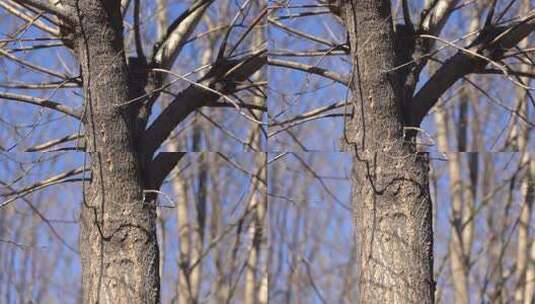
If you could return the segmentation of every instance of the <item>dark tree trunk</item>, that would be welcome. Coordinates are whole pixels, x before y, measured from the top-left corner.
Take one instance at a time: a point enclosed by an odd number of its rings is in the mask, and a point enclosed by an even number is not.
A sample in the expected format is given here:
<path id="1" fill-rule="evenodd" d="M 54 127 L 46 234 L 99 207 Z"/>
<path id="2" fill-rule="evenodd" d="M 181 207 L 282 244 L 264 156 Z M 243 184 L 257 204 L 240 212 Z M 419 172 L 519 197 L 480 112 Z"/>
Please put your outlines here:
<path id="1" fill-rule="evenodd" d="M 349 36 L 353 66 L 351 89 L 354 102 L 354 112 L 346 133 L 347 139 L 352 145 L 355 156 L 353 172 L 353 203 L 358 253 L 360 303 L 434 303 L 432 208 L 428 183 L 428 160 L 426 154 L 416 152 L 414 141 L 405 139 L 403 109 L 407 96 L 403 91 L 401 70 L 391 71 L 398 63 L 391 14 L 391 3 L 387 0 L 347 0 L 342 7 Z"/>
<path id="2" fill-rule="evenodd" d="M 84 124 L 92 174 L 92 181 L 84 186 L 85 196 L 81 211 L 80 249 L 82 265 L 83 303 L 159 303 L 159 256 L 156 232 L 156 216 L 154 201 L 144 201 L 143 157 L 136 151 L 137 130 L 135 109 L 126 109 L 118 105 L 133 98 L 139 90 L 130 81 L 123 47 L 122 20 L 119 1 L 74 0 L 69 3 L 76 13 L 77 24 L 74 29 L 74 48 L 81 66 L 85 97 Z"/>

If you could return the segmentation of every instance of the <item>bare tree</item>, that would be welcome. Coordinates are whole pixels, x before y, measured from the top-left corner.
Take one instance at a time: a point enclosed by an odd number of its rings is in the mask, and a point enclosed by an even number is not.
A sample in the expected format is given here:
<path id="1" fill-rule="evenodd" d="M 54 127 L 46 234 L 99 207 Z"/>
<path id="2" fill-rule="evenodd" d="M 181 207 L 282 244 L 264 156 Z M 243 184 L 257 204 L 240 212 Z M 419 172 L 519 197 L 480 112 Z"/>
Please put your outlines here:
<path id="1" fill-rule="evenodd" d="M 246 112 L 252 109 L 263 111 L 263 105 L 247 104 L 245 93 L 251 88 L 262 88 L 247 79 L 263 67 L 266 57 L 263 41 L 254 46 L 249 38 L 251 30 L 262 24 L 264 10 L 257 10 L 255 15 L 247 13 L 252 3 L 245 1 L 228 14 L 235 14 L 234 18 L 221 28 L 206 28 L 218 32 L 220 45 L 210 63 L 201 69 L 201 75 L 190 80 L 190 73 L 184 76 L 172 69 L 186 44 L 199 38 L 192 34 L 201 27 L 201 19 L 208 11 L 214 0 L 195 0 L 167 25 L 164 12 L 155 10 L 160 36 L 148 43 L 143 34 L 152 29 L 141 13 L 141 0 L 131 1 L 1 1 L 0 6 L 13 17 L 23 20 L 23 25 L 13 33 L 13 39 L 4 43 L 16 42 L 30 28 L 46 34 L 48 39 L 60 42 L 45 47 L 66 47 L 79 67 L 79 77 L 19 57 L 16 53 L 37 50 L 42 46 L 35 46 L 21 50 L 16 49 L 2 50 L 2 55 L 8 60 L 42 75 L 59 78 L 60 82 L 27 83 L 12 81 L 3 85 L 15 89 L 52 89 L 46 98 L 10 92 L 0 92 L 1 99 L 21 102 L 59 112 L 82 123 L 77 133 L 26 149 L 32 151 L 40 151 L 75 140 L 79 143 L 72 149 L 85 151 L 89 157 L 81 168 L 69 171 L 24 189 L 17 189 L 4 194 L 10 198 L 2 203 L 2 207 L 40 188 L 64 182 L 82 173 L 91 178 L 78 178 L 83 184 L 79 247 L 82 265 L 83 303 L 157 303 L 160 299 L 160 257 L 156 231 L 157 198 L 162 183 L 185 153 L 160 152 L 160 147 L 180 123 L 202 107 L 231 107 L 255 127 L 262 121 Z M 84 98 L 78 107 L 51 100 L 55 90 L 81 85 Z M 175 96 L 163 110 L 157 102 L 162 93 Z M 176 93 L 168 90 L 177 80 L 188 84 Z M 198 193 L 198 205 L 205 205 L 206 185 Z M 147 43 L 151 47 L 148 55 L 145 50 Z M 204 234 L 201 220 L 199 233 Z"/>
<path id="2" fill-rule="evenodd" d="M 422 122 L 443 96 L 445 105 L 461 81 L 477 90 L 478 94 L 465 95 L 464 100 L 483 96 L 531 126 L 530 119 L 490 93 L 491 88 L 483 88 L 469 76 L 487 74 L 503 75 L 501 82 L 529 90 L 529 83 L 519 80 L 519 76 L 532 77 L 531 73 L 522 72 L 514 67 L 528 60 L 529 48 L 524 45 L 517 53 L 517 45 L 535 29 L 531 12 L 517 11 L 518 3 L 493 0 L 467 20 L 472 20 L 471 31 L 462 33 L 449 31 L 447 25 L 461 11 L 471 12 L 473 4 L 456 1 L 427 1 L 423 3 L 355 0 L 351 1 L 321 1 L 313 5 L 273 4 L 279 14 L 268 21 L 287 33 L 309 43 L 306 51 L 272 49 L 275 56 L 298 58 L 307 57 L 347 56 L 351 61 L 350 75 L 345 74 L 343 68 L 326 65 L 320 60 L 310 64 L 296 60 L 267 59 L 273 67 L 295 70 L 318 76 L 347 87 L 349 98 L 344 102 L 329 100 L 320 107 L 312 108 L 282 122 L 270 112 L 270 123 L 282 131 L 269 134 L 288 133 L 299 147 L 305 150 L 300 142 L 308 139 L 299 133 L 298 123 L 303 129 L 305 123 L 335 113 L 344 118 L 343 136 L 346 148 L 354 154 L 353 193 L 353 206 L 357 239 L 359 276 L 359 297 L 361 302 L 412 302 L 433 303 L 435 295 L 435 280 L 433 272 L 433 250 L 432 207 L 429 189 L 429 155 L 423 150 L 430 137 Z M 455 230 L 453 243 L 465 248 L 458 254 L 450 257 L 461 280 L 453 279 L 461 290 L 457 293 L 459 302 L 468 302 L 468 275 L 470 251 L 473 235 L 473 204 L 476 179 L 471 179 L 466 192 L 461 192 L 460 176 L 450 176 L 457 192 L 453 208 L 455 225 L 462 231 Z M 338 42 L 288 24 L 300 18 L 321 18 L 330 11 L 347 30 L 347 44 Z M 457 150 L 467 151 L 467 137 L 469 115 L 478 115 L 468 110 L 468 101 L 463 101 L 459 107 L 459 117 L 454 134 L 459 141 Z M 475 151 L 491 148 L 497 144 L 482 136 L 474 136 Z M 461 155 L 449 154 L 452 172 L 460 173 Z M 468 165 L 477 173 L 477 158 L 468 157 Z M 492 132 L 493 140 L 505 142 L 501 132 Z M 474 123 L 473 129 L 483 133 L 483 126 Z M 437 67 L 428 69 L 431 62 L 439 62 Z M 521 99 L 526 106 L 530 99 Z M 443 127 L 437 131 L 446 134 Z M 279 98 L 281 105 L 287 101 Z M 506 243 L 500 248 L 509 248 Z"/>

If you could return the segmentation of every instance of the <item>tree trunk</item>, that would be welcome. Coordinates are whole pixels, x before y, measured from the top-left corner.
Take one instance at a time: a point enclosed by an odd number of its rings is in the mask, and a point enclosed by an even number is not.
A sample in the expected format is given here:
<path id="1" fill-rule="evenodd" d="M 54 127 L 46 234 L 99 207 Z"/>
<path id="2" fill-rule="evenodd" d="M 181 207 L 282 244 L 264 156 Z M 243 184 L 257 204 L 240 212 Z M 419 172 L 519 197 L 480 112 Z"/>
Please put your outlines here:
<path id="1" fill-rule="evenodd" d="M 392 25 L 390 0 L 352 0 L 343 3 L 344 19 L 348 30 L 353 66 L 351 89 L 355 107 L 352 120 L 348 127 L 346 139 L 352 144 L 355 155 L 353 170 L 353 200 L 359 273 L 359 291 L 360 303 L 434 303 L 432 208 L 428 182 L 429 174 L 427 154 L 416 152 L 414 141 L 406 142 L 404 136 L 402 105 L 404 101 L 400 72 L 390 70 L 397 66 L 395 39 Z"/>
<path id="2" fill-rule="evenodd" d="M 136 152 L 135 113 L 117 106 L 135 97 L 136 88 L 130 83 L 123 45 L 120 1 L 100 1 L 78 0 L 71 3 L 76 13 L 77 23 L 75 27 L 74 47 L 81 66 L 86 105 L 84 121 L 87 146 L 91 159 L 92 181 L 84 187 L 84 200 L 81 210 L 80 250 L 81 254 L 83 299 L 84 303 L 159 303 L 159 255 L 156 233 L 156 214 L 154 201 L 144 201 L 143 188 L 142 157 Z"/>

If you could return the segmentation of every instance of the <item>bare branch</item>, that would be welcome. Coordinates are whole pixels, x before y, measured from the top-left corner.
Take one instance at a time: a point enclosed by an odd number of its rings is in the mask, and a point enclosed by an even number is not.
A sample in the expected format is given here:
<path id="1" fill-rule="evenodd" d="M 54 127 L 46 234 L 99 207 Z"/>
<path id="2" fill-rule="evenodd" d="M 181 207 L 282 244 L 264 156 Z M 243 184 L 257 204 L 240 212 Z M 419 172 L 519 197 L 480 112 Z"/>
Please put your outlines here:
<path id="1" fill-rule="evenodd" d="M 426 2 L 428 3 L 424 9 L 424 13 L 420 22 L 420 29 L 425 30 L 429 32 L 433 35 L 438 36 L 442 30 L 451 15 L 454 11 L 456 7 L 460 2 L 460 0 L 431 0 Z"/>
<path id="2" fill-rule="evenodd" d="M 268 64 L 274 66 L 278 66 L 306 72 L 324 77 L 335 81 L 339 83 L 347 86 L 349 83 L 348 77 L 343 76 L 335 72 L 322 68 L 306 64 L 296 62 L 280 60 L 278 59 L 268 58 Z"/>
<path id="3" fill-rule="evenodd" d="M 141 35 L 140 23 L 139 19 L 140 15 L 140 0 L 134 0 L 134 14 L 133 12 L 134 18 L 134 37 L 137 56 L 140 60 L 141 59 L 145 60 L 145 57 L 143 49 L 143 45 Z"/>
<path id="4" fill-rule="evenodd" d="M 89 169 L 81 167 L 60 174 L 49 178 L 45 180 L 38 182 L 32 185 L 19 190 L 11 191 L 10 192 L 1 194 L 1 196 L 6 197 L 15 195 L 15 196 L 1 203 L 0 204 L 0 208 L 4 207 L 12 202 L 29 194 L 38 190 L 54 185 L 67 182 L 76 182 L 86 180 L 85 178 L 73 179 L 68 178 L 79 174 L 86 171 L 91 171 Z"/>
<path id="5" fill-rule="evenodd" d="M 464 50 L 460 50 L 457 54 L 448 59 L 414 96 L 406 112 L 409 116 L 409 125 L 418 126 L 429 111 L 435 104 L 443 93 L 451 87 L 455 82 L 469 74 L 481 70 L 487 65 L 489 61 Z M 483 58 L 488 58 L 493 61 L 499 60 L 504 54 L 506 50 L 513 47 L 535 30 L 535 23 L 532 16 L 528 16 L 524 20 L 520 22 L 501 29 L 488 39 L 469 48 L 470 51 L 479 54 L 483 54 Z"/>
<path id="6" fill-rule="evenodd" d="M 19 58 L 0 48 L 0 54 L 5 56 L 11 60 L 28 68 L 42 73 L 57 77 L 65 80 L 69 80 L 71 78 L 67 76 L 57 73 L 57 72 L 47 68 L 42 67 L 27 61 Z"/>
<path id="7" fill-rule="evenodd" d="M 153 61 L 160 64 L 160 67 L 165 68 L 170 68 L 181 51 L 184 44 L 188 39 L 208 7 L 215 0 L 197 0 L 191 7 L 174 21 L 169 27 L 166 35 L 164 35 L 162 40 L 158 41 L 155 45 L 153 56 Z"/>
<path id="8" fill-rule="evenodd" d="M 297 115 L 289 119 L 282 121 L 278 122 L 274 122 L 270 124 L 270 127 L 276 126 L 280 126 L 295 122 L 303 119 L 307 119 L 316 116 L 325 112 L 340 108 L 346 105 L 347 103 L 346 101 L 342 101 L 340 102 L 334 103 L 326 106 L 315 109 L 299 115 Z"/>
<path id="9" fill-rule="evenodd" d="M 60 18 L 72 24 L 75 24 L 74 19 L 71 13 L 66 10 L 59 7 L 53 5 L 47 1 L 31 0 L 13 0 L 16 2 L 21 4 L 30 6 L 44 11 L 55 15 L 59 18 Z"/>
<path id="10" fill-rule="evenodd" d="M 39 106 L 55 110 L 63 113 L 67 115 L 75 118 L 79 120 L 81 119 L 81 113 L 69 107 L 56 102 L 41 98 L 19 94 L 9 93 L 0 92 L 0 98 L 5 98 L 3 99 L 10 100 L 19 101 Z"/>
<path id="11" fill-rule="evenodd" d="M 34 26 L 56 37 L 60 37 L 60 33 L 59 29 L 50 27 L 43 22 L 39 20 L 37 20 L 38 16 L 33 17 L 22 11 L 15 6 L 19 6 L 18 4 L 12 5 L 10 1 L 0 1 L 0 7 L 4 8 L 7 11 L 11 14 L 17 17 L 30 23 Z"/>
<path id="12" fill-rule="evenodd" d="M 34 146 L 26 149 L 25 152 L 32 152 L 41 151 L 57 145 L 60 144 L 74 140 L 80 139 L 84 137 L 84 135 L 80 134 L 72 134 L 74 135 L 69 135 L 62 138 L 52 140 L 45 143 Z"/>
<path id="13" fill-rule="evenodd" d="M 266 59 L 266 50 L 261 50 L 245 58 L 226 62 L 228 64 L 215 64 L 211 71 L 197 83 L 192 84 L 187 88 L 179 93 L 171 104 L 166 108 L 160 114 L 145 132 L 143 145 L 146 155 L 151 155 L 165 140 L 178 124 L 186 118 L 191 113 L 197 109 L 204 106 L 215 102 L 224 94 L 232 93 L 235 89 L 234 84 L 245 80 L 265 65 Z M 204 87 L 211 87 L 217 83 L 223 85 L 222 89 L 214 92 Z"/>
<path id="14" fill-rule="evenodd" d="M 337 45 L 336 43 L 314 36 L 310 34 L 299 31 L 289 26 L 287 26 L 282 23 L 277 21 L 273 18 L 272 17 L 268 17 L 268 19 L 269 23 L 274 25 L 287 32 L 296 36 L 321 44 L 332 47 L 336 47 Z"/>
<path id="15" fill-rule="evenodd" d="M 76 81 L 68 82 L 63 81 L 59 82 L 37 83 L 21 83 L 17 82 L 9 83 L 0 83 L 0 87 L 5 88 L 24 89 L 28 90 L 32 89 L 37 90 L 54 89 L 52 90 L 61 89 L 76 88 L 80 87 L 80 83 Z"/>

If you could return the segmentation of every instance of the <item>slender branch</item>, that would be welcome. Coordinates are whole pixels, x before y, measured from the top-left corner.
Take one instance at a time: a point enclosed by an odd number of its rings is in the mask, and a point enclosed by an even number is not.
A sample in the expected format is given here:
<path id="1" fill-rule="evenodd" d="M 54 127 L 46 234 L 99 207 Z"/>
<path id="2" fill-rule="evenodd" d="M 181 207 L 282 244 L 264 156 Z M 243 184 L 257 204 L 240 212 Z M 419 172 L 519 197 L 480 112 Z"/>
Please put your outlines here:
<path id="1" fill-rule="evenodd" d="M 349 82 L 348 77 L 343 76 L 335 72 L 322 68 L 306 64 L 296 62 L 280 60 L 278 59 L 268 58 L 268 65 L 283 67 L 301 71 L 321 76 L 335 81 L 339 83 L 347 86 Z"/>
<path id="2" fill-rule="evenodd" d="M 287 131 L 287 130 L 302 124 L 312 121 L 326 118 L 339 117 L 343 117 L 347 116 L 347 117 L 351 116 L 349 114 L 339 113 L 328 113 L 324 114 L 318 114 L 305 118 L 300 119 L 288 124 L 281 128 L 268 134 L 268 137 L 272 137 L 280 133 Z"/>
<path id="3" fill-rule="evenodd" d="M 507 74 L 522 77 L 535 78 L 535 73 L 531 72 L 520 71 L 514 70 L 509 70 Z M 501 69 L 486 69 L 484 70 L 475 72 L 478 74 L 500 75 L 504 74 Z"/>
<path id="4" fill-rule="evenodd" d="M 323 10 L 321 11 L 317 10 L 319 11 L 306 12 L 302 12 L 291 14 L 285 15 L 281 15 L 274 18 L 276 20 L 294 19 L 304 17 L 314 16 L 323 15 L 327 15 L 331 14 L 331 11 L 329 10 Z"/>
<path id="5" fill-rule="evenodd" d="M 50 230 L 58 239 L 61 243 L 72 251 L 78 254 L 80 253 L 76 250 L 76 249 L 69 245 L 65 239 L 60 235 L 51 223 L 50 220 L 43 215 L 38 208 L 33 205 L 27 198 L 23 197 L 22 198 L 23 200 L 30 209 L 40 218 L 46 225 Z M 0 185 L 1 184 L 5 187 L 11 191 L 16 191 L 11 186 L 0 181 Z"/>
<path id="6" fill-rule="evenodd" d="M 0 92 L 0 98 L 4 99 L 9 100 L 19 101 L 43 107 L 55 110 L 80 120 L 82 115 L 80 112 L 73 109 L 69 107 L 56 102 L 41 98 L 30 96 L 11 93 Z"/>
<path id="7" fill-rule="evenodd" d="M 346 101 L 343 101 L 335 103 L 326 106 L 315 109 L 299 115 L 297 115 L 289 119 L 282 121 L 278 122 L 274 122 L 270 124 L 270 127 L 286 125 L 287 124 L 304 119 L 310 118 L 316 116 L 325 112 L 340 108 L 346 105 L 347 103 Z"/>
<path id="8" fill-rule="evenodd" d="M 268 110 L 266 106 L 251 104 L 240 102 L 236 104 L 241 108 L 253 110 L 259 110 L 265 112 L 269 111 Z M 219 108 L 226 108 L 235 107 L 235 105 L 233 104 L 223 102 L 213 101 L 214 102 L 210 102 L 205 105 L 206 107 Z"/>
<path id="9" fill-rule="evenodd" d="M 289 26 L 287 26 L 282 23 L 277 21 L 273 18 L 272 17 L 268 17 L 268 19 L 269 23 L 274 25 L 279 28 L 287 32 L 296 36 L 304 38 L 311 41 L 331 47 L 336 47 L 337 43 L 332 42 L 303 32 L 297 30 Z"/>
<path id="10" fill-rule="evenodd" d="M 70 179 L 66 178 L 61 180 L 51 182 L 37 186 L 29 190 L 16 195 L 12 198 L 0 203 L 0 209 L 6 206 L 20 198 L 23 198 L 29 194 L 34 192 L 48 187 L 51 186 L 64 183 L 75 182 L 90 181 L 90 179 L 84 178 L 74 178 Z"/>
<path id="11" fill-rule="evenodd" d="M 0 54 L 5 56 L 11 60 L 28 68 L 46 74 L 60 78 L 64 80 L 68 80 L 71 78 L 67 76 L 57 73 L 57 72 L 47 68 L 42 67 L 25 60 L 19 58 L 15 56 L 4 50 L 0 49 Z"/>
<path id="12" fill-rule="evenodd" d="M 20 83 L 16 82 L 10 83 L 0 83 L 0 87 L 4 88 L 25 89 L 31 89 L 40 90 L 51 89 L 55 90 L 60 89 L 76 88 L 80 87 L 79 82 L 75 81 L 70 82 L 60 81 L 61 82 L 38 83 Z"/>
<path id="13" fill-rule="evenodd" d="M 225 129 L 225 127 L 221 125 L 212 119 L 211 120 L 210 116 L 205 114 L 201 111 L 197 111 L 198 114 L 205 119 L 211 124 L 221 131 L 223 133 L 229 137 L 233 139 L 239 143 L 244 146 L 248 146 L 250 148 L 254 148 L 249 144 L 241 139 L 236 135 L 229 131 Z"/>
<path id="14" fill-rule="evenodd" d="M 237 41 L 229 52 L 229 56 L 231 56 L 245 38 L 252 30 L 252 29 L 256 27 L 259 22 L 263 21 L 264 16 L 266 15 L 268 11 L 267 7 L 261 11 L 251 23 L 246 30 Z"/>
<path id="15" fill-rule="evenodd" d="M 33 17 L 21 11 L 16 7 L 12 5 L 9 1 L 0 1 L 0 7 L 1 7 L 11 14 L 17 17 L 30 23 L 34 26 L 50 34 L 55 37 L 59 37 L 60 33 L 59 29 L 50 27 L 40 20 L 37 20 L 38 16 Z M 19 5 L 15 3 L 15 5 Z"/>
<path id="16" fill-rule="evenodd" d="M 315 57 L 336 56 L 347 55 L 349 52 L 341 50 L 332 51 L 332 49 L 319 49 L 321 50 L 310 51 L 306 51 L 284 50 L 280 50 L 270 51 L 269 54 L 270 57 Z"/>
<path id="17" fill-rule="evenodd" d="M 27 5 L 44 11 L 55 15 L 59 18 L 60 18 L 72 24 L 76 23 L 75 22 L 73 17 L 71 13 L 66 10 L 59 7 L 53 5 L 49 2 L 47 1 L 31 0 L 13 0 L 16 2 L 23 5 Z"/>
<path id="18" fill-rule="evenodd" d="M 41 181 L 38 182 L 30 186 L 17 190 L 5 193 L 0 194 L 5 197 L 15 195 L 30 191 L 35 188 L 50 184 L 64 179 L 81 173 L 88 170 L 89 169 L 87 169 L 83 167 L 78 167 L 80 168 L 70 170 Z"/>

